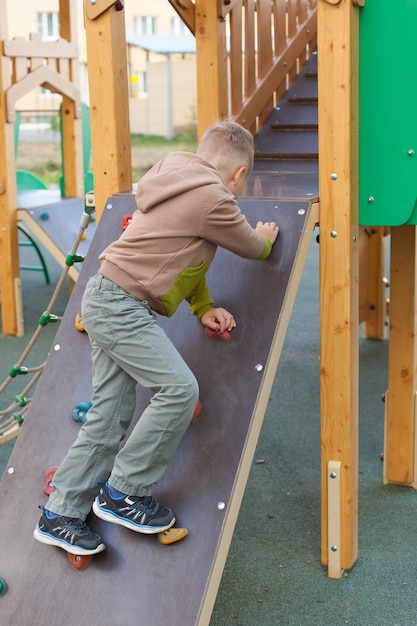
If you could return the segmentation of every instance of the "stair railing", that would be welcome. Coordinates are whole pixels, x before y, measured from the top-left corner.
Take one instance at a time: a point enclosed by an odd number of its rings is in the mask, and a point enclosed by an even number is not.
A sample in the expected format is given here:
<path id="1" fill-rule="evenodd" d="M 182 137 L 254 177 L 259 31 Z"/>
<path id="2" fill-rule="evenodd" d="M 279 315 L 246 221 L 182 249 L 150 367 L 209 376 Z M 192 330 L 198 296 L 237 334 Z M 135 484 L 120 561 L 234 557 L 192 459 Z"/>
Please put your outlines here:
<path id="1" fill-rule="evenodd" d="M 198 132 L 200 136 L 209 125 L 220 119 L 234 119 L 255 134 L 310 55 L 316 44 L 317 26 L 316 22 L 317 0 L 219 0 L 215 3 L 211 0 L 169 0 L 196 36 Z"/>

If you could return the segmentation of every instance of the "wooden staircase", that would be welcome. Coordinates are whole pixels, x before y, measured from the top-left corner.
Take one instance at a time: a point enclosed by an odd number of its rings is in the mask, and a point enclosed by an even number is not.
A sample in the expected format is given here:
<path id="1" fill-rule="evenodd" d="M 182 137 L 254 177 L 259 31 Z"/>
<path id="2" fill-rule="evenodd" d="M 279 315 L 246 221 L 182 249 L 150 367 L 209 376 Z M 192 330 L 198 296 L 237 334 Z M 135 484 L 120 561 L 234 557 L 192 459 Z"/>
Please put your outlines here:
<path id="1" fill-rule="evenodd" d="M 257 162 L 264 160 L 290 160 L 313 161 L 317 169 L 318 153 L 318 105 L 317 54 L 313 53 L 269 117 L 255 137 L 255 158 Z"/>

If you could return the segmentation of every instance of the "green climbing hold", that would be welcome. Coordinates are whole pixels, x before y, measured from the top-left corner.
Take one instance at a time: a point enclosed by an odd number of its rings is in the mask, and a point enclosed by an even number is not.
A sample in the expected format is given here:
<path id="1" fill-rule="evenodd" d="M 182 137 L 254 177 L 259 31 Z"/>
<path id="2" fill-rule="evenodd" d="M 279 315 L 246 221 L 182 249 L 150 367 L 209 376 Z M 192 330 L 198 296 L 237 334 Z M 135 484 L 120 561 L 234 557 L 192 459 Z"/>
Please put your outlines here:
<path id="1" fill-rule="evenodd" d="M 72 253 L 71 253 L 67 255 L 65 262 L 67 266 L 72 266 L 74 263 L 79 262 L 83 262 L 85 257 L 83 255 L 79 255 Z"/>
<path id="2" fill-rule="evenodd" d="M 28 373 L 28 369 L 25 367 L 20 367 L 16 365 L 14 365 L 10 371 L 9 374 L 9 376 L 13 378 L 17 376 L 19 374 L 26 374 Z"/>
<path id="3" fill-rule="evenodd" d="M 57 322 L 59 318 L 56 315 L 47 313 L 48 312 L 43 312 L 39 320 L 39 325 L 44 326 L 46 326 L 48 322 Z"/>

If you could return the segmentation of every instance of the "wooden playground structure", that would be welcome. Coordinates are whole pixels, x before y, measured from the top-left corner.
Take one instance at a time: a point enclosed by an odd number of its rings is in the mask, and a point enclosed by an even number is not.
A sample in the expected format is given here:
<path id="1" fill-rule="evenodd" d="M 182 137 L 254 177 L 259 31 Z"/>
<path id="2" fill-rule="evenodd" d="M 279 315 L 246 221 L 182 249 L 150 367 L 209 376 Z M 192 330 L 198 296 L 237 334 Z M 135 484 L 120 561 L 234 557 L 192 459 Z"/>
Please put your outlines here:
<path id="1" fill-rule="evenodd" d="M 416 277 L 416 228 L 412 208 L 404 221 L 393 220 L 391 211 L 368 222 L 362 221 L 382 190 L 368 191 L 364 182 L 359 183 L 361 167 L 360 84 L 360 29 L 389 8 L 387 0 L 301 0 L 194 0 L 169 0 L 196 38 L 197 72 L 198 136 L 217 119 L 234 119 L 256 135 L 317 47 L 318 55 L 318 115 L 320 266 L 321 344 L 320 367 L 321 397 L 322 499 L 322 563 L 328 567 L 329 576 L 340 577 L 343 570 L 351 568 L 358 556 L 358 503 L 359 329 L 362 322 L 365 337 L 383 339 L 386 335 L 385 243 L 390 234 L 389 380 L 385 406 L 384 482 L 417 486 L 416 380 L 417 376 Z M 3 333 L 15 335 L 22 331 L 17 232 L 17 207 L 13 137 L 15 103 L 24 90 L 42 84 L 62 94 L 66 115 L 63 122 L 66 141 L 65 158 L 72 174 L 67 176 L 66 196 L 79 196 L 82 174 L 80 134 L 80 108 L 72 21 L 76 0 L 60 0 L 61 38 L 57 43 L 43 43 L 36 38 L 7 41 L 5 2 L 0 7 L 0 35 L 3 42 L 0 75 L 0 222 L 1 284 Z M 84 0 L 89 76 L 92 146 L 96 213 L 99 220 L 109 196 L 128 196 L 132 187 L 131 173 L 125 30 L 122 0 Z M 415 204 L 417 132 L 415 122 L 399 150 L 405 150 L 406 155 L 394 153 L 391 158 L 406 161 L 405 185 Z M 417 94 L 414 87 L 409 110 L 416 110 Z M 416 52 L 404 49 L 403 60 Z M 408 46 L 404 36 L 397 47 Z M 401 1 L 396 8 L 401 19 Z M 380 24 L 388 28 L 387 19 Z"/>

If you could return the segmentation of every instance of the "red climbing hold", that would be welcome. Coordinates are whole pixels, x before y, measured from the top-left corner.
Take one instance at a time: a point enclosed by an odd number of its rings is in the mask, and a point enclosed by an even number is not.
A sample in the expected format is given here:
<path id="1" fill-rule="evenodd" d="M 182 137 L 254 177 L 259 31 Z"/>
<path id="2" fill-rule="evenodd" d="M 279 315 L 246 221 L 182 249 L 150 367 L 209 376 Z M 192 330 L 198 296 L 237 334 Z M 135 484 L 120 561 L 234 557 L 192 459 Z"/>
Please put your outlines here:
<path id="1" fill-rule="evenodd" d="M 222 339 L 225 341 L 230 341 L 231 337 L 230 333 L 227 329 L 222 332 L 220 330 L 216 330 L 206 327 L 205 329 L 205 333 L 209 338 L 214 339 Z"/>

